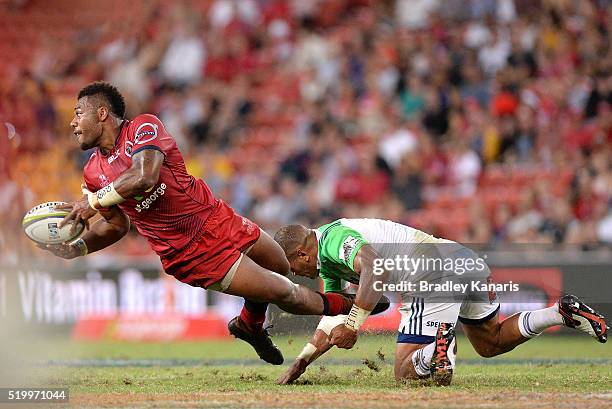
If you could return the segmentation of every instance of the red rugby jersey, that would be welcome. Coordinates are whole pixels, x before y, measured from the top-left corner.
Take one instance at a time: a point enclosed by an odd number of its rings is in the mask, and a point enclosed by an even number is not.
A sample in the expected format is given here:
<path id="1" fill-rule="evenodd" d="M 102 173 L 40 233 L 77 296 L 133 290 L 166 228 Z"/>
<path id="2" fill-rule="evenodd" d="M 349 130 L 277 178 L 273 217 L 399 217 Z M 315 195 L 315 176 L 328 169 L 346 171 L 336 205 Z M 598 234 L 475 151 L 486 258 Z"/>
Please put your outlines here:
<path id="1" fill-rule="evenodd" d="M 98 149 L 92 154 L 84 168 L 84 180 L 89 190 L 96 191 L 106 186 L 132 166 L 132 155 L 145 149 L 154 149 L 163 153 L 165 157 L 157 184 L 148 191 L 139 196 L 129 198 L 118 206 L 127 215 L 138 230 L 148 241 L 152 249 L 160 256 L 166 257 L 171 256 L 183 248 L 201 233 L 206 220 L 219 202 L 204 181 L 195 178 L 187 172 L 183 158 L 173 137 L 167 133 L 161 121 L 155 115 L 143 114 L 131 120 L 125 120 L 122 125 L 114 147 L 105 155 Z"/>

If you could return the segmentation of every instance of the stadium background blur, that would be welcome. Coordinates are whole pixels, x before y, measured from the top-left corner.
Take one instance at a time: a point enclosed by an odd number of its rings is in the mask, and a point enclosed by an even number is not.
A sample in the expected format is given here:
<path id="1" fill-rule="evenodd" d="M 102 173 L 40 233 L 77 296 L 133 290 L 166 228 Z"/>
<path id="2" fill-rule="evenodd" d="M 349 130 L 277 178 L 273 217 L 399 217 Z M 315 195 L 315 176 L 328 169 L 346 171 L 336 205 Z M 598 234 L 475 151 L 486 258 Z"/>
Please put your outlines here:
<path id="1" fill-rule="evenodd" d="M 539 243 L 557 246 L 578 245 L 587 250 L 612 243 L 612 50 L 610 38 L 612 11 L 609 1 L 531 0 L 316 0 L 106 1 L 0 1 L 0 117 L 4 125 L 0 131 L 0 257 L 9 264 L 32 255 L 32 247 L 20 230 L 21 217 L 30 206 L 46 200 L 74 200 L 79 194 L 82 166 L 90 154 L 79 150 L 68 126 L 78 90 L 90 81 L 104 79 L 116 84 L 127 99 L 129 117 L 144 112 L 157 114 L 178 142 L 192 175 L 203 178 L 222 199 L 272 233 L 283 223 L 297 222 L 316 226 L 337 217 L 380 217 L 413 225 L 437 236 L 498 247 L 513 243 Z M 134 233 L 105 254 L 150 255 L 147 244 Z"/>
<path id="2" fill-rule="evenodd" d="M 380 217 L 411 224 L 433 234 L 484 246 L 496 278 L 521 283 L 521 294 L 502 294 L 502 315 L 553 305 L 563 290 L 576 293 L 611 316 L 612 189 L 612 4 L 605 0 L 104 0 L 0 0 L 0 322 L 6 336 L 0 338 L 0 385 L 24 386 L 35 382 L 42 361 L 51 379 L 31 386 L 70 387 L 70 400 L 98 407 L 136 407 L 135 399 L 155 400 L 150 407 L 172 407 L 185 398 L 202 406 L 274 407 L 336 397 L 328 406 L 346 406 L 346 386 L 354 408 L 413 403 L 421 407 L 603 407 L 610 398 L 610 344 L 598 345 L 586 337 L 544 336 L 493 362 L 480 360 L 462 337 L 459 372 L 452 390 L 398 389 L 392 380 L 392 365 L 383 358 L 392 356 L 399 313 L 394 309 L 368 320 L 369 329 L 394 331 L 386 335 L 361 338 L 359 349 L 331 352 L 349 364 L 322 367 L 309 374 L 311 382 L 287 391 L 272 386 L 282 369 L 262 366 L 244 342 L 228 342 L 226 322 L 240 311 L 242 299 L 190 287 L 164 274 L 145 241 L 133 232 L 116 246 L 82 259 L 64 261 L 38 249 L 22 234 L 21 219 L 30 206 L 49 200 L 74 200 L 79 196 L 83 165 L 90 154 L 79 150 L 69 125 L 79 88 L 101 78 L 116 84 L 127 99 L 129 117 L 145 112 L 158 115 L 179 144 L 191 173 L 204 179 L 219 197 L 272 233 L 284 223 L 324 224 L 337 217 Z M 317 320 L 283 316 L 270 309 L 275 338 L 288 360 L 296 356 Z M 369 357 L 380 362 L 381 372 L 362 370 Z M 507 253 L 510 260 L 492 263 L 495 253 Z M 128 367 L 145 359 L 151 367 Z"/>

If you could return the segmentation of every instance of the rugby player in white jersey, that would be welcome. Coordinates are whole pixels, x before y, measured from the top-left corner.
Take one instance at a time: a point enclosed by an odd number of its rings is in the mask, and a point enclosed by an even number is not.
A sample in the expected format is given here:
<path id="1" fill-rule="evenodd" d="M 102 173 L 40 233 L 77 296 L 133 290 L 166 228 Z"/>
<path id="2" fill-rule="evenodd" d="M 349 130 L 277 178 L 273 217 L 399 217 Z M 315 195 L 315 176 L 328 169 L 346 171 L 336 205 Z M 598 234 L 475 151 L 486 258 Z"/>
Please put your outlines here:
<path id="1" fill-rule="evenodd" d="M 315 279 L 319 277 L 323 280 L 325 292 L 339 292 L 343 290 L 343 281 L 358 285 L 355 303 L 348 316 L 323 317 L 310 341 L 284 375 L 277 382 L 281 384 L 291 383 L 303 374 L 307 366 L 333 346 L 348 349 L 352 348 L 357 339 L 357 332 L 378 302 L 384 289 L 389 289 L 391 284 L 426 282 L 436 284 L 454 280 L 454 285 L 464 284 L 470 281 L 484 283 L 485 290 L 473 291 L 468 284 L 467 291 L 438 294 L 433 291 L 401 291 L 402 303 L 400 310 L 402 317 L 398 331 L 394 372 L 396 380 L 432 378 L 437 385 L 450 385 L 455 361 L 456 345 L 454 328 L 458 319 L 467 337 L 477 352 L 484 357 L 492 357 L 509 351 L 553 326 L 562 325 L 582 331 L 604 343 L 607 339 L 607 326 L 604 317 L 573 295 L 565 295 L 553 306 L 533 311 L 524 311 L 499 321 L 499 303 L 489 281 L 490 271 L 484 262 L 479 262 L 475 253 L 458 243 L 434 237 L 411 227 L 380 219 L 341 219 L 312 230 L 300 225 L 286 225 L 276 233 L 275 239 L 284 250 L 294 274 Z M 469 275 L 437 268 L 423 269 L 416 274 L 404 265 L 381 269 L 382 260 L 406 260 L 442 259 L 454 261 L 472 259 L 472 264 L 483 264 Z"/>

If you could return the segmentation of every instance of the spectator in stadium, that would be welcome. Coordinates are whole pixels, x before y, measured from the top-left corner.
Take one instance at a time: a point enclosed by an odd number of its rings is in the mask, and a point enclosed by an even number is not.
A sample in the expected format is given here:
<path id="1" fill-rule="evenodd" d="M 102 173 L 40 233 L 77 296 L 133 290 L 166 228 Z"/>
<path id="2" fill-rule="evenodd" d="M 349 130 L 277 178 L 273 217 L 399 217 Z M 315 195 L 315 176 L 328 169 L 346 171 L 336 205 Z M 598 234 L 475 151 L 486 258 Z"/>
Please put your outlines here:
<path id="1" fill-rule="evenodd" d="M 339 212 L 350 211 L 358 215 L 373 211 L 367 197 L 342 201 L 343 189 L 330 188 L 354 172 L 367 184 L 376 181 L 373 191 L 399 199 L 406 209 L 400 219 L 416 223 L 424 211 L 432 233 L 446 222 L 433 211 L 443 205 L 448 186 L 457 186 L 457 149 L 470 165 L 468 189 L 476 202 L 507 188 L 510 203 L 491 202 L 484 213 L 493 227 L 495 244 L 503 245 L 515 240 L 508 232 L 508 222 L 523 216 L 513 204 L 531 184 L 530 179 L 483 182 L 498 170 L 529 169 L 533 179 L 549 179 L 557 210 L 543 210 L 544 224 L 533 228 L 557 242 L 595 245 L 608 233 L 588 234 L 583 231 L 605 230 L 605 219 L 610 210 L 610 189 L 606 187 L 610 166 L 612 83 L 612 49 L 609 45 L 611 5 L 601 1 L 544 2 L 471 0 L 438 2 L 398 0 L 382 6 L 371 0 L 270 2 L 219 0 L 206 7 L 181 3 L 153 3 L 143 11 L 101 9 L 96 30 L 77 31 L 71 13 L 64 13 L 65 24 L 33 30 L 36 41 L 27 36 L 15 36 L 0 76 L 0 118 L 14 125 L 21 138 L 18 156 L 10 163 L 17 188 L 32 193 L 23 207 L 62 195 L 60 184 L 45 180 L 45 163 L 58 157 L 50 143 L 69 153 L 60 160 L 76 161 L 77 165 L 63 174 L 78 180 L 78 165 L 86 157 L 59 142 L 66 129 L 54 125 L 71 114 L 67 98 L 88 81 L 101 78 L 118 79 L 132 106 L 132 116 L 145 111 L 159 114 L 177 137 L 189 163 L 201 160 L 197 153 L 202 146 L 223 156 L 233 171 L 230 179 L 214 166 L 208 171 L 226 181 L 223 190 L 249 217 L 265 198 L 251 193 L 254 184 L 269 184 L 287 174 L 297 182 L 296 195 L 313 186 L 309 178 L 324 177 L 325 183 L 316 186 L 318 200 L 308 204 L 307 217 L 327 221 L 331 204 Z M 417 144 L 409 148 L 419 163 L 402 165 L 397 159 L 403 147 L 379 149 L 394 131 L 408 129 Z M 119 36 L 105 20 L 112 12 L 125 13 L 126 36 Z M 388 113 L 400 112 L 402 127 L 389 126 Z M 323 129 L 325 151 L 323 155 L 313 128 Z M 383 159 L 394 172 L 385 183 L 387 169 L 377 169 Z M 353 166 L 360 155 L 369 158 L 359 171 Z M 457 132 L 452 124 L 458 115 L 464 121 Z M 469 206 L 463 203 L 455 209 L 469 216 Z M 589 211 L 591 197 L 604 204 Z M 458 138 L 465 141 L 459 148 L 448 149 Z M 306 157 L 295 170 L 293 160 Z M 26 14 L 34 12 L 26 7 L 16 12 Z M 596 173 L 584 178 L 583 169 Z M 403 181 L 398 174 L 412 175 Z M 258 139 L 262 132 L 272 136 Z M 477 173 L 475 155 L 481 167 Z M 297 144 L 301 155 L 295 158 Z"/>

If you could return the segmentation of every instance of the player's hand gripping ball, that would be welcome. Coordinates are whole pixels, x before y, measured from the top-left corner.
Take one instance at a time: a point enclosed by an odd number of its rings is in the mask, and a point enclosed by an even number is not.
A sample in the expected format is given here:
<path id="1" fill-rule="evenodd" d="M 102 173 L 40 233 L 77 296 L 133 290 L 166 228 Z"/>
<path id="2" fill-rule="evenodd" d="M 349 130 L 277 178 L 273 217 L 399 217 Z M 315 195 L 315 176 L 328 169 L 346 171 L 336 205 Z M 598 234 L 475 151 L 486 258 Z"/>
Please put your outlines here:
<path id="1" fill-rule="evenodd" d="M 84 196 L 80 199 L 72 203 L 64 204 L 58 207 L 62 210 L 67 210 L 67 214 L 59 226 L 61 228 L 68 224 L 72 226 L 71 232 L 75 231 L 80 223 L 85 223 L 86 228 L 89 229 L 89 220 L 99 212 L 90 206 L 87 196 L 90 192 L 82 185 Z"/>
<path id="2" fill-rule="evenodd" d="M 61 222 L 71 211 L 65 208 L 68 204 L 64 202 L 47 202 L 38 205 L 31 209 L 24 217 L 22 222 L 22 226 L 26 235 L 31 239 L 41 245 L 57 245 L 71 241 L 80 235 L 85 228 L 85 223 L 81 221 L 75 225 L 69 224 L 60 227 Z"/>

